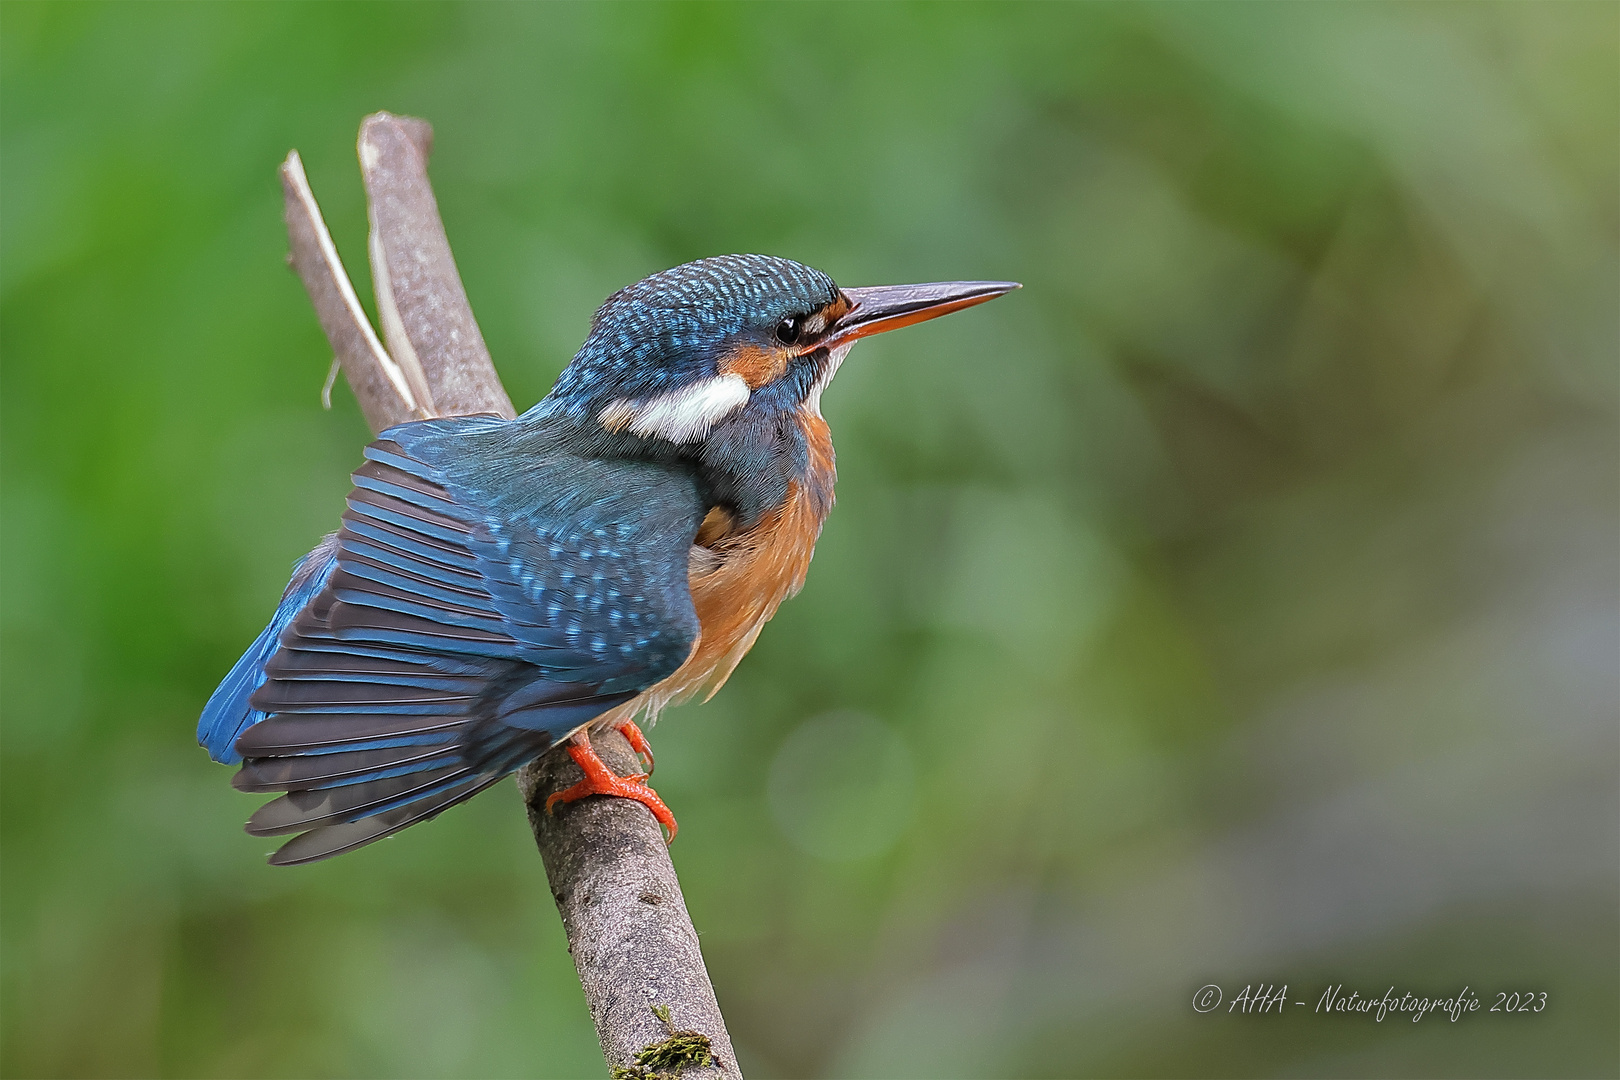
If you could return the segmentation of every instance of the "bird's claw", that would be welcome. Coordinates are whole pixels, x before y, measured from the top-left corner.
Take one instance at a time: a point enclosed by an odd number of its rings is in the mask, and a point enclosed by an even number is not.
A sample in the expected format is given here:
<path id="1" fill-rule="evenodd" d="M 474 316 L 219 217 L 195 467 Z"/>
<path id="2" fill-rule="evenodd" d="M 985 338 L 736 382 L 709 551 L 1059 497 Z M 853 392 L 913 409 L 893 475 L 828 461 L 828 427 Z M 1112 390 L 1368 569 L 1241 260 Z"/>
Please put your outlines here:
<path id="1" fill-rule="evenodd" d="M 583 780 L 561 791 L 550 794 L 545 801 L 545 810 L 550 815 L 558 803 L 568 803 L 594 795 L 606 795 L 630 799 L 644 805 L 667 832 L 666 843 L 672 843 L 679 828 L 672 813 L 657 794 L 646 783 L 649 774 L 642 773 L 621 777 L 613 773 L 601 759 L 587 740 L 577 740 L 568 746 L 568 753 L 585 774 Z"/>

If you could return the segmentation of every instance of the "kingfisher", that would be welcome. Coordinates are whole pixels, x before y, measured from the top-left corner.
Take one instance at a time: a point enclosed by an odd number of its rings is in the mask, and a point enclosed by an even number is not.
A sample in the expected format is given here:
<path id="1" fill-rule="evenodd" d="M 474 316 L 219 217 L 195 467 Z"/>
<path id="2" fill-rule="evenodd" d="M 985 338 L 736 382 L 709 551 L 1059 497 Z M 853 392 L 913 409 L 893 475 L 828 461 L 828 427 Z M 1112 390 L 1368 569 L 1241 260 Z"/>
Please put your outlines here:
<path id="1" fill-rule="evenodd" d="M 197 736 L 216 762 L 241 765 L 232 782 L 240 791 L 282 793 L 252 814 L 246 830 L 256 836 L 295 834 L 269 858 L 272 865 L 302 864 L 350 851 L 436 816 L 559 746 L 581 767 L 584 780 L 547 798 L 546 809 L 597 794 L 630 798 L 645 806 L 674 840 L 676 819 L 647 782 L 654 760 L 637 718 L 650 728 L 662 709 L 723 685 L 783 601 L 801 589 L 824 520 L 833 505 L 835 458 L 821 396 L 858 339 L 986 302 L 1021 286 L 984 280 L 842 289 L 825 273 L 781 257 L 730 254 L 677 266 L 613 293 L 595 314 L 587 339 L 544 399 L 515 420 L 478 414 L 413 421 L 387 429 L 366 448 L 337 530 L 298 562 L 273 618 L 208 699 Z M 647 772 L 620 777 L 596 756 L 588 735 L 611 727 L 625 734 Z"/>

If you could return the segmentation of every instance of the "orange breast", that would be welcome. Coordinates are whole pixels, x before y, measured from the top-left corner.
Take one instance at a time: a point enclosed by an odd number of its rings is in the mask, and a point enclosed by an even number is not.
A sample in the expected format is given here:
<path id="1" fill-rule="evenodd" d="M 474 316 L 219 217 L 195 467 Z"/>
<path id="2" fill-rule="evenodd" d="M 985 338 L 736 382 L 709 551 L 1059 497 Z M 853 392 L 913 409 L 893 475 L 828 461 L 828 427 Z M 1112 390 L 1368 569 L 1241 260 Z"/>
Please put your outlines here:
<path id="1" fill-rule="evenodd" d="M 820 416 L 802 412 L 799 418 L 810 448 L 808 466 L 802 482 L 790 482 L 786 499 L 750 529 L 732 532 L 729 516 L 717 509 L 707 518 L 689 560 L 689 584 L 701 632 L 686 662 L 669 678 L 599 720 L 597 724 L 616 723 L 644 709 L 650 722 L 664 706 L 684 701 L 703 691 L 711 697 L 725 682 L 779 606 L 802 587 L 822 524 L 832 504 L 835 471 L 830 433 Z"/>

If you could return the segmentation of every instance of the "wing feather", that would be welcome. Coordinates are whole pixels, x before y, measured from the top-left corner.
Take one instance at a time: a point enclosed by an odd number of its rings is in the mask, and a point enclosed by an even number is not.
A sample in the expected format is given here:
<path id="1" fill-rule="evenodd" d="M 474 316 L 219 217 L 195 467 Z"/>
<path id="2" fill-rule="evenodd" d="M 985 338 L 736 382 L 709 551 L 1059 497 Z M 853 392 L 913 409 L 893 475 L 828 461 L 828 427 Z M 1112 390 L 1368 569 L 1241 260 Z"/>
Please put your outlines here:
<path id="1" fill-rule="evenodd" d="M 294 837 L 269 858 L 272 865 L 294 865 L 316 861 L 361 847 L 425 820 L 479 793 L 500 779 L 502 775 L 484 775 L 464 782 L 413 803 L 353 822 L 317 828 Z"/>
<path id="2" fill-rule="evenodd" d="M 253 835 L 274 835 L 300 831 L 329 824 L 350 821 L 404 805 L 440 792 L 477 773 L 475 769 L 456 762 L 434 768 L 373 780 L 363 784 L 293 790 L 261 806 L 249 819 L 246 830 Z"/>
<path id="3" fill-rule="evenodd" d="M 319 754 L 249 760 L 233 778 L 233 785 L 239 790 L 253 792 L 282 791 L 354 784 L 457 762 L 459 751 L 453 746 L 424 746 L 414 744 Z"/>
<path id="4" fill-rule="evenodd" d="M 363 746 L 416 744 L 453 741 L 467 722 L 460 716 L 443 717 L 403 716 L 384 714 L 316 714 L 278 713 L 248 729 L 237 741 L 237 748 L 247 759 L 327 753 Z"/>

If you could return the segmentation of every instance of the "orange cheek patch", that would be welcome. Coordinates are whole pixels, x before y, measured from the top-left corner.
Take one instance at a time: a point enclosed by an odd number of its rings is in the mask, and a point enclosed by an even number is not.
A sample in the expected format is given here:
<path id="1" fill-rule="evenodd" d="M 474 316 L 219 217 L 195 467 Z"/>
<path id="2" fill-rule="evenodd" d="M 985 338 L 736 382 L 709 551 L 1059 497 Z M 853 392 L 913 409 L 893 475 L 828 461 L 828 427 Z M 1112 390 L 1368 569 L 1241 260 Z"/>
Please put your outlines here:
<path id="1" fill-rule="evenodd" d="M 751 344 L 740 344 L 721 360 L 718 366 L 721 374 L 734 374 L 742 377 L 751 389 L 758 389 L 785 374 L 789 358 L 786 350 L 767 348 Z"/>

